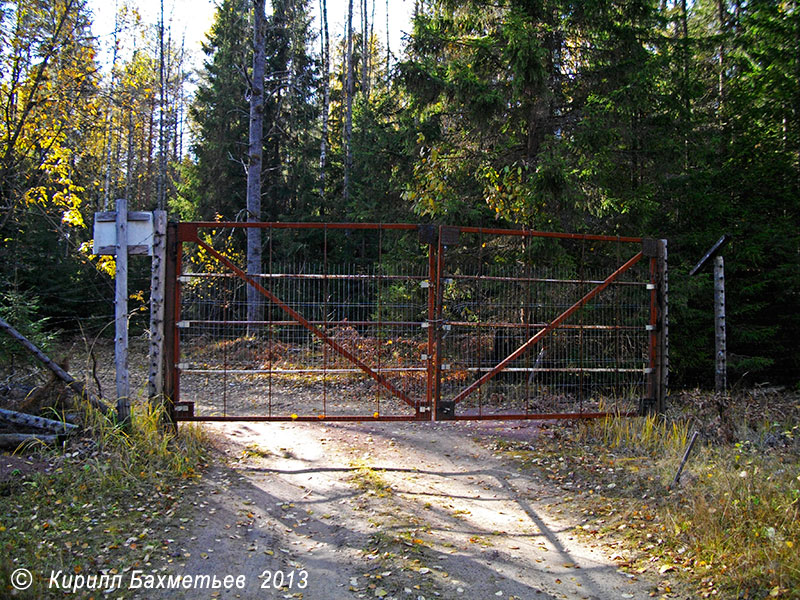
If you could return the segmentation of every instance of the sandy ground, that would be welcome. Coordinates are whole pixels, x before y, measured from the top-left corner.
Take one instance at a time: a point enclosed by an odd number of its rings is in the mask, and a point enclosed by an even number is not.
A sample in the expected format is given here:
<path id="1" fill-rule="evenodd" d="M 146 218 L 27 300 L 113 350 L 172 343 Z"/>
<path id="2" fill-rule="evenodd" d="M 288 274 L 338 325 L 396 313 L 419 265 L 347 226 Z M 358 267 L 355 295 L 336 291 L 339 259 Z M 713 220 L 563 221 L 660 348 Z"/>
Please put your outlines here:
<path id="1" fill-rule="evenodd" d="M 244 588 L 170 591 L 163 598 L 301 598 L 305 600 L 331 600 L 360 598 L 506 600 L 562 598 L 589 599 L 647 598 L 654 586 L 618 570 L 599 547 L 588 547 L 573 534 L 575 525 L 556 513 L 557 493 L 534 476 L 523 474 L 494 455 L 477 439 L 514 426 L 514 438 L 527 437 L 535 444 L 536 424 L 396 423 L 313 424 L 239 423 L 206 426 L 218 454 L 192 500 L 194 516 L 174 538 L 174 561 L 157 569 L 158 574 L 243 576 Z"/>

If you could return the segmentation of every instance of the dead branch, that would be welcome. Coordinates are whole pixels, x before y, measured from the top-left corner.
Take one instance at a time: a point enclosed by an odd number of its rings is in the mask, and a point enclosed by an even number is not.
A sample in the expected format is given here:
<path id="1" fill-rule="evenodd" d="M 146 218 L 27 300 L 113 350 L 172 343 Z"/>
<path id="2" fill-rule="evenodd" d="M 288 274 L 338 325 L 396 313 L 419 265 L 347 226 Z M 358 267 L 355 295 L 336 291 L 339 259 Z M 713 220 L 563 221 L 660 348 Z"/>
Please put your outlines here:
<path id="1" fill-rule="evenodd" d="M 87 399 L 93 407 L 105 414 L 107 413 L 108 409 L 106 405 L 87 390 L 85 386 L 76 380 L 57 364 L 46 355 L 35 345 L 3 319 L 0 317 L 0 327 L 16 340 L 36 358 L 55 374 L 59 378 L 76 394 Z"/>

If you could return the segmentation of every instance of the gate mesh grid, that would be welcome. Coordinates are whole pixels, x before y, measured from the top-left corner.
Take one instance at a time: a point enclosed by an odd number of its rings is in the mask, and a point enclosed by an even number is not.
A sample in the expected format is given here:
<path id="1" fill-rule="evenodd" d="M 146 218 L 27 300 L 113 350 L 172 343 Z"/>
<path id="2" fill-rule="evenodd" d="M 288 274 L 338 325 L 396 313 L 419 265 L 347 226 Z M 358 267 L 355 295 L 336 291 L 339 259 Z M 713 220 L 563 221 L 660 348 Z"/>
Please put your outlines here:
<path id="1" fill-rule="evenodd" d="M 445 402 L 495 366 L 558 315 L 581 298 L 639 249 L 635 244 L 558 240 L 531 240 L 497 235 L 461 235 L 457 245 L 442 249 L 438 314 L 430 315 L 429 290 L 438 281 L 428 254 L 437 248 L 417 241 L 417 232 L 376 229 L 332 230 L 264 230 L 264 268 L 259 283 L 388 382 L 395 394 L 265 298 L 260 321 L 246 321 L 246 282 L 191 244 L 184 244 L 180 310 L 180 399 L 195 402 L 195 417 L 294 417 L 429 418 L 431 376 L 427 373 L 436 350 L 429 345 L 428 320 L 439 326 L 439 394 Z M 646 328 L 651 312 L 648 270 L 643 260 L 563 324 L 456 406 L 455 417 L 590 413 L 605 410 L 634 411 L 647 392 L 648 336 Z M 244 262 L 244 229 L 209 231 L 209 243 L 241 266 Z"/>
<path id="2" fill-rule="evenodd" d="M 263 321 L 246 322 L 246 282 L 234 275 L 209 272 L 215 261 L 196 261 L 184 275 L 181 299 L 181 398 L 195 401 L 195 416 L 319 416 L 414 417 L 426 394 L 426 364 L 421 358 L 427 338 L 420 325 L 428 311 L 425 291 L 419 283 L 427 278 L 427 256 L 419 255 L 415 260 L 384 260 L 384 245 L 395 251 L 404 236 L 392 231 L 317 231 L 321 239 L 307 241 L 308 231 L 265 231 L 264 265 L 267 271 L 257 281 L 336 343 L 382 376 L 410 402 L 403 401 L 275 305 L 263 298 Z M 224 232 L 225 247 L 243 247 L 243 231 Z M 350 256 L 348 262 L 341 262 L 342 253 L 357 252 L 362 258 Z M 296 248 L 294 260 L 285 260 L 286 248 Z"/>

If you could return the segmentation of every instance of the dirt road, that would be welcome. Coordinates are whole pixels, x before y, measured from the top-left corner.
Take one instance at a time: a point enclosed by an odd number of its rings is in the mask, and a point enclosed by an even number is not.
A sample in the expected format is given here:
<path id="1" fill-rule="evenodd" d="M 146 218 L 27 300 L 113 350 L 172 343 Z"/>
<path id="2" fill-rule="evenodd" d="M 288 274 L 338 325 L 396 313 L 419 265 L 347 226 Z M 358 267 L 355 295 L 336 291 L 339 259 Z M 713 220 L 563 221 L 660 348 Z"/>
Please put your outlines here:
<path id="1" fill-rule="evenodd" d="M 650 597 L 651 585 L 618 571 L 599 548 L 588 547 L 573 535 L 574 524 L 555 518 L 553 491 L 535 477 L 521 473 L 492 454 L 476 437 L 491 434 L 486 425 L 457 423 L 264 424 L 247 423 L 208 426 L 210 437 L 221 457 L 205 476 L 194 503 L 194 516 L 174 538 L 174 561 L 158 573 L 242 577 L 227 590 L 182 590 L 183 598 L 301 598 L 308 600 L 371 598 L 426 600 L 438 598 L 466 600 L 576 598 L 609 599 Z M 518 426 L 516 436 L 528 436 L 535 445 L 536 425 Z"/>

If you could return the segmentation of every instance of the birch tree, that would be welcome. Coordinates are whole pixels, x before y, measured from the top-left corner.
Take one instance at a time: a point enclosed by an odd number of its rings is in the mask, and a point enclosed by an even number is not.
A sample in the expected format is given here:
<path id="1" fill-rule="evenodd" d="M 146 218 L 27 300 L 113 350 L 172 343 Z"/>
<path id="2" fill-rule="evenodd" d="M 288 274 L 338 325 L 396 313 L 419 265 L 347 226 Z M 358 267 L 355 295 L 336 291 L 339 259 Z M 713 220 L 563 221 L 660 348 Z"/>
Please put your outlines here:
<path id="1" fill-rule="evenodd" d="M 261 176 L 263 157 L 264 89 L 265 53 L 265 0 L 253 0 L 254 19 L 253 24 L 253 57 L 250 92 L 249 146 L 247 172 L 247 222 L 254 223 L 261 221 Z M 250 227 L 247 231 L 247 273 L 252 276 L 260 275 L 262 264 L 261 241 L 261 229 Z M 251 286 L 247 287 L 247 320 L 251 322 L 260 320 L 261 310 L 261 298 L 259 292 Z"/>

